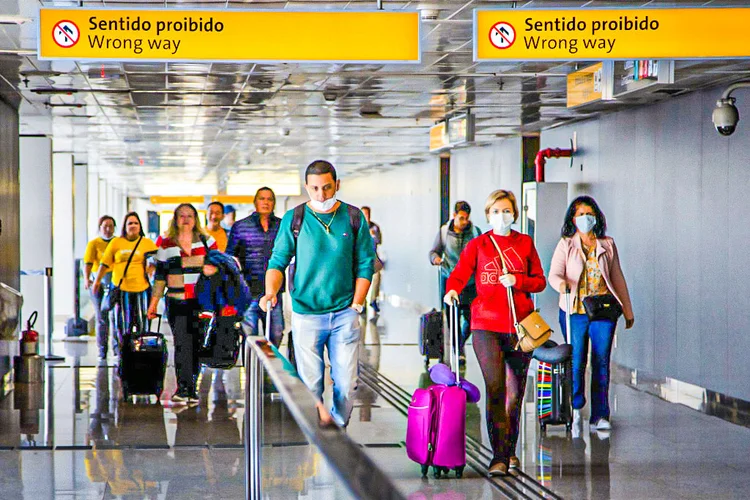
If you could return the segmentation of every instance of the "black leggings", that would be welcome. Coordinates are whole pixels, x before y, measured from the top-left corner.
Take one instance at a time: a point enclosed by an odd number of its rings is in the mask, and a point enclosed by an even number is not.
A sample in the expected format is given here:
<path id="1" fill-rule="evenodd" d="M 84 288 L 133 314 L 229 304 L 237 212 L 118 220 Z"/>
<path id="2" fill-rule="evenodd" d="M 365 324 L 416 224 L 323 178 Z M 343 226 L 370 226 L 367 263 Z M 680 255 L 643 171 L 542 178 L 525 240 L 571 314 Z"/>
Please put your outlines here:
<path id="1" fill-rule="evenodd" d="M 488 432 L 494 456 L 493 463 L 498 462 L 508 463 L 510 456 L 514 455 L 519 431 L 519 417 L 525 389 L 527 375 L 531 354 L 515 350 L 515 334 L 501 333 L 479 330 L 473 330 L 473 347 L 479 361 L 486 387 L 486 413 Z"/>
<path id="2" fill-rule="evenodd" d="M 198 352 L 201 339 L 200 320 L 198 316 L 201 309 L 196 298 L 182 301 L 168 298 L 167 303 L 168 320 L 173 334 L 175 349 L 174 360 L 178 389 L 191 391 L 195 390 L 197 378 L 200 371 Z"/>

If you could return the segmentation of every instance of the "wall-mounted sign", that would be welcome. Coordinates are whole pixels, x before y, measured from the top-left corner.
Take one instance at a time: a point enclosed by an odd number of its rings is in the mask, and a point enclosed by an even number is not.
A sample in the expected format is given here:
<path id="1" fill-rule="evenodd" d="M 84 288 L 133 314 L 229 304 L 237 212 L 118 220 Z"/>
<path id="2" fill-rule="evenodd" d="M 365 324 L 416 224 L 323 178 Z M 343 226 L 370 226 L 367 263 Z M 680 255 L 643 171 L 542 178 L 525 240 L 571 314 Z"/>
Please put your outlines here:
<path id="1" fill-rule="evenodd" d="M 604 64 L 600 62 L 591 66 L 569 74 L 567 78 L 567 107 L 570 108 L 579 106 L 585 104 L 602 100 L 604 87 Z"/>
<path id="2" fill-rule="evenodd" d="M 462 144 L 474 141 L 474 133 L 475 129 L 474 124 L 474 116 L 465 112 L 465 114 L 455 115 L 448 119 L 447 125 L 448 141 L 451 146 Z"/>
<path id="3" fill-rule="evenodd" d="M 444 150 L 459 145 L 474 141 L 475 127 L 474 116 L 469 113 L 462 113 L 453 116 L 437 124 L 430 128 L 430 135 L 429 148 L 430 152 L 435 152 Z"/>
<path id="4" fill-rule="evenodd" d="M 655 87 L 674 83 L 674 60 L 627 60 L 613 62 L 613 97 L 621 97 L 641 90 L 652 89 Z"/>
<path id="5" fill-rule="evenodd" d="M 432 152 L 440 151 L 446 149 L 450 146 L 447 133 L 446 122 L 440 122 L 430 128 L 429 137 L 429 151 Z"/>
<path id="6" fill-rule="evenodd" d="M 350 11 L 281 11 L 142 9 L 136 10 L 114 9 L 71 9 L 41 8 L 40 13 L 38 59 L 181 61 L 381 62 L 394 63 L 420 63 L 420 12 Z"/>
<path id="7" fill-rule="evenodd" d="M 580 9 L 558 10 L 513 9 L 491 10 L 478 9 L 474 11 L 474 61 L 537 60 L 675 59 L 696 59 L 750 57 L 750 32 L 747 28 L 747 21 L 750 17 L 750 8 L 676 8 L 672 9 Z"/>

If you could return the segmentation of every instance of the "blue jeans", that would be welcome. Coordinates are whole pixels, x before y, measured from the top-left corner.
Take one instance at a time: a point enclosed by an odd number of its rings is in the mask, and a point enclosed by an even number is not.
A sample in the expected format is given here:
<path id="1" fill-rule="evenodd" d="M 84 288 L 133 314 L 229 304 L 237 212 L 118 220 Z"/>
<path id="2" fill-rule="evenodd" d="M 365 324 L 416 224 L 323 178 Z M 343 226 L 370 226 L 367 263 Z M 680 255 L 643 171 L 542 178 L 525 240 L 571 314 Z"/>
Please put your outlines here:
<path id="1" fill-rule="evenodd" d="M 325 368 L 324 357 L 324 346 L 328 351 L 328 355 L 331 365 L 331 377 L 333 381 L 333 406 L 331 415 L 339 425 L 347 426 L 353 406 L 353 397 L 357 389 L 360 330 L 360 315 L 350 307 L 341 311 L 317 315 L 292 313 L 293 342 L 297 368 L 300 377 L 307 386 L 318 398 L 322 398 Z"/>
<path id="2" fill-rule="evenodd" d="M 135 333 L 139 335 L 148 331 L 149 323 L 146 314 L 151 294 L 149 289 L 142 292 L 121 292 L 121 301 L 115 307 L 115 318 L 116 332 L 118 343 L 121 343 L 126 334 Z M 114 348 L 117 349 L 117 343 Z"/>
<path id="3" fill-rule="evenodd" d="M 255 336 L 259 334 L 259 323 L 264 329 L 259 335 L 265 335 L 265 329 L 266 313 L 260 309 L 259 302 L 255 299 L 246 311 L 243 320 L 243 329 L 247 335 Z M 277 304 L 271 311 L 270 339 L 277 348 L 281 344 L 284 328 L 284 321 L 281 297 L 279 297 Z"/>
<path id="4" fill-rule="evenodd" d="M 573 372 L 573 396 L 572 405 L 574 409 L 581 409 L 586 405 L 585 388 L 585 375 L 588 352 L 589 338 L 592 346 L 591 403 L 590 422 L 595 424 L 600 418 L 610 419 L 610 409 L 608 400 L 610 369 L 610 356 L 616 323 L 611 321 L 590 321 L 586 314 L 572 314 L 570 318 L 572 334 L 571 343 L 573 350 L 572 358 Z M 559 313 L 559 319 L 564 338 L 568 340 L 566 328 L 565 312 L 561 309 Z"/>
<path id="5" fill-rule="evenodd" d="M 96 317 L 96 335 L 99 354 L 100 357 L 106 357 L 108 352 L 109 336 L 110 330 L 114 331 L 114 315 L 113 311 L 105 312 L 101 312 L 101 305 L 107 286 L 102 279 L 102 285 L 98 293 L 94 293 L 92 285 L 89 289 L 90 297 L 94 306 Z M 113 350 L 115 355 L 119 355 L 119 349 L 118 336 L 113 333 Z"/>

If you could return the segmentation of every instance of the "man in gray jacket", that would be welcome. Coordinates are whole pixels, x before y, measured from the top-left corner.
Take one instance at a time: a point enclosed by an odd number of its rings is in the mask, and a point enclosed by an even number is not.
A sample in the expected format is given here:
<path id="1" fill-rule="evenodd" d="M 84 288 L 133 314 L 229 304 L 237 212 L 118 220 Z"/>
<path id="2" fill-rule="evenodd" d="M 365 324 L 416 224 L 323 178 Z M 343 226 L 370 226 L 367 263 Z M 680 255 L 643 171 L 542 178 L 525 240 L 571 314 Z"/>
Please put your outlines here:
<path id="1" fill-rule="evenodd" d="M 446 280 L 456 265 L 461 253 L 471 239 L 482 234 L 481 230 L 470 221 L 471 207 L 466 201 L 460 201 L 455 204 L 453 218 L 441 227 L 436 237 L 429 255 L 431 265 L 440 266 L 440 303 L 444 297 Z M 464 345 L 470 334 L 470 306 L 477 294 L 473 278 L 465 288 L 460 297 L 462 321 L 462 336 L 459 348 L 461 364 L 465 363 Z"/>

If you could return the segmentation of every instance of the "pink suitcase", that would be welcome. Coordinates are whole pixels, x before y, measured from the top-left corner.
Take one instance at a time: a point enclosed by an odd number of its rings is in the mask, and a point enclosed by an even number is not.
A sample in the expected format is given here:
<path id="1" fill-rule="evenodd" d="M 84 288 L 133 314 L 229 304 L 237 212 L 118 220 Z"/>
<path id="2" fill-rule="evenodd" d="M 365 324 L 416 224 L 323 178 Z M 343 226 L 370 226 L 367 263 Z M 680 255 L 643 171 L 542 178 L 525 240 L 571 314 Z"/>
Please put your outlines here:
<path id="1" fill-rule="evenodd" d="M 465 424 L 467 397 L 465 391 L 456 385 L 449 387 L 443 384 L 437 384 L 425 389 L 418 389 L 414 392 L 408 411 L 406 445 L 408 458 L 422 465 L 422 476 L 426 476 L 430 466 L 433 466 L 434 477 L 438 478 L 451 469 L 455 470 L 457 477 L 461 478 L 466 464 L 466 441 Z M 453 319 L 451 323 L 451 355 L 454 372 L 458 375 L 458 308 L 452 305 L 451 312 Z"/>

